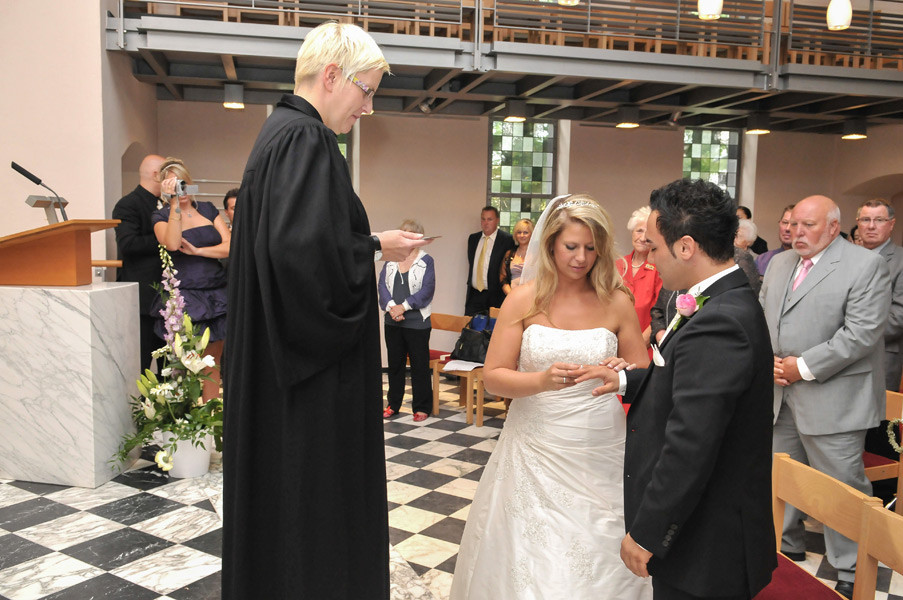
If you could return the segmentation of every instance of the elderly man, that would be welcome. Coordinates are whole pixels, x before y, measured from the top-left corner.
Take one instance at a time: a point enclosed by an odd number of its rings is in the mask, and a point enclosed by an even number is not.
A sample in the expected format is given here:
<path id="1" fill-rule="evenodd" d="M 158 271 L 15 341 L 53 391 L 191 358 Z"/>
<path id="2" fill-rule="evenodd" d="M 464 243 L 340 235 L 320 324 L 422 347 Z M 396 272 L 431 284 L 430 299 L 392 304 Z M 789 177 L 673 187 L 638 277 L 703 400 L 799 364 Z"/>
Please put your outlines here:
<path id="1" fill-rule="evenodd" d="M 890 302 L 890 280 L 885 262 L 879 255 L 839 239 L 840 211 L 833 201 L 823 196 L 811 196 L 798 203 L 791 212 L 792 251 L 776 255 L 767 270 L 760 295 L 774 350 L 774 452 L 783 452 L 869 495 L 873 489 L 865 474 L 862 459 L 866 431 L 877 424 L 884 413 L 883 334 Z M 837 592 L 851 598 L 856 556 L 856 543 L 825 527 L 825 541 L 829 562 L 838 570 Z M 804 530 L 800 511 L 787 507 L 781 550 L 793 560 L 805 559 Z"/>
<path id="2" fill-rule="evenodd" d="M 863 247 L 875 251 L 885 259 L 890 273 L 892 285 L 892 301 L 887 325 L 884 331 L 885 355 L 885 386 L 887 390 L 898 391 L 903 373 L 903 358 L 901 358 L 901 338 L 903 338 L 903 249 L 895 244 L 890 239 L 895 223 L 893 207 L 882 198 L 865 201 L 857 210 L 857 221 Z"/>
<path id="3" fill-rule="evenodd" d="M 151 315 L 151 306 L 156 295 L 153 285 L 162 281 L 162 268 L 157 239 L 154 233 L 151 218 L 157 207 L 162 186 L 158 179 L 159 169 L 165 159 L 158 155 L 147 155 L 139 165 L 139 185 L 131 192 L 119 200 L 112 211 L 112 218 L 122 221 L 115 229 L 118 256 L 123 265 L 118 269 L 116 280 L 123 282 L 139 282 L 139 324 L 141 363 L 142 368 L 150 367 L 152 360 L 151 352 L 165 344 L 154 332 L 154 324 L 158 315 Z"/>
<path id="4" fill-rule="evenodd" d="M 784 208 L 779 224 L 779 232 L 780 246 L 761 254 L 755 258 L 755 263 L 760 275 L 764 275 L 768 265 L 774 256 L 792 247 L 792 235 L 790 227 L 791 213 L 795 205 L 791 204 Z"/>

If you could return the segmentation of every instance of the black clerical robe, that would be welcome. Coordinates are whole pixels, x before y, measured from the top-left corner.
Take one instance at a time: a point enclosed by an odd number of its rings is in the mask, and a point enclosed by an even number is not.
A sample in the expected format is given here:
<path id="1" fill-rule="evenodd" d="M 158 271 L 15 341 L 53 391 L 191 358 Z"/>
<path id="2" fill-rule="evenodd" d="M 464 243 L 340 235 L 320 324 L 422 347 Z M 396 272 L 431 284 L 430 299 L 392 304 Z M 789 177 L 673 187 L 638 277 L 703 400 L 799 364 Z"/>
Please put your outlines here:
<path id="1" fill-rule="evenodd" d="M 287 598 L 355 600 L 389 598 L 387 502 L 382 422 L 381 367 L 373 249 L 367 215 L 355 191 L 334 134 L 305 99 L 286 94 L 263 126 L 248 161 L 237 201 L 231 242 L 228 324 L 224 361 L 225 391 L 223 599 Z"/>

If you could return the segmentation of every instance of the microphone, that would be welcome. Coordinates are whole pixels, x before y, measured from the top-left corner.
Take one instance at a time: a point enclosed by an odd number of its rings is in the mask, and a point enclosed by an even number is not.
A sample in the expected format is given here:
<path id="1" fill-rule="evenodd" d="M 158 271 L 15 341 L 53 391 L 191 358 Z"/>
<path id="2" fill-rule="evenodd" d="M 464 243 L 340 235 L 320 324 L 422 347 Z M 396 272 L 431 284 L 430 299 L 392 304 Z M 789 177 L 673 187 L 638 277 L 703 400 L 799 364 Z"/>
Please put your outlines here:
<path id="1" fill-rule="evenodd" d="M 37 185 L 41 185 L 42 180 L 27 170 L 16 163 L 11 161 L 11 167 L 18 172 L 30 180 Z"/>
<path id="2" fill-rule="evenodd" d="M 11 167 L 16 171 L 34 183 L 48 189 L 53 194 L 57 201 L 58 206 L 64 222 L 65 221 L 69 220 L 61 199 L 57 193 L 46 185 L 42 183 L 42 180 L 21 166 L 14 162 L 11 162 Z"/>

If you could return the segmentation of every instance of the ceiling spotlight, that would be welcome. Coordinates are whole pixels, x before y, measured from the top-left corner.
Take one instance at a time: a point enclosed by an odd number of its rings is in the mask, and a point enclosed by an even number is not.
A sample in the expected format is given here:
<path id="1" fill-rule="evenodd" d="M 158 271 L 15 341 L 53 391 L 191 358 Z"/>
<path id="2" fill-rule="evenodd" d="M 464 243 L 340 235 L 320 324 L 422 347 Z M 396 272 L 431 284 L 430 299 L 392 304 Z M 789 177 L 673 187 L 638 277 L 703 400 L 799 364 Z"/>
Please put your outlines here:
<path id="1" fill-rule="evenodd" d="M 516 123 L 525 121 L 527 117 L 527 105 L 525 100 L 511 99 L 505 103 L 505 116 L 504 121 Z"/>
<path id="2" fill-rule="evenodd" d="M 852 17 L 852 8 L 850 0 L 831 0 L 827 8 L 826 15 L 826 21 L 829 30 L 836 31 L 847 29 L 850 26 Z"/>
<path id="3" fill-rule="evenodd" d="M 433 103 L 435 102 L 435 98 L 430 98 L 423 101 L 418 104 L 418 108 L 422 113 L 427 114 L 431 113 Z"/>
<path id="4" fill-rule="evenodd" d="M 762 135 L 770 133 L 770 116 L 766 113 L 751 113 L 747 118 L 747 126 L 746 133 L 749 135 Z"/>
<path id="5" fill-rule="evenodd" d="M 670 127 L 677 127 L 679 124 L 679 120 L 682 115 L 682 111 L 677 110 L 673 112 L 664 123 Z"/>
<path id="6" fill-rule="evenodd" d="M 702 20 L 716 20 L 721 17 L 723 5 L 723 0 L 698 0 L 698 18 Z"/>
<path id="7" fill-rule="evenodd" d="M 243 84 L 224 84 L 224 97 L 223 106 L 228 109 L 244 109 L 243 94 Z"/>
<path id="8" fill-rule="evenodd" d="M 852 119 L 844 122 L 842 139 L 847 140 L 858 140 L 867 138 L 867 124 L 865 119 L 858 118 L 856 119 Z"/>
<path id="9" fill-rule="evenodd" d="M 635 128 L 639 127 L 639 108 L 635 106 L 621 106 L 618 110 L 617 128 Z"/>

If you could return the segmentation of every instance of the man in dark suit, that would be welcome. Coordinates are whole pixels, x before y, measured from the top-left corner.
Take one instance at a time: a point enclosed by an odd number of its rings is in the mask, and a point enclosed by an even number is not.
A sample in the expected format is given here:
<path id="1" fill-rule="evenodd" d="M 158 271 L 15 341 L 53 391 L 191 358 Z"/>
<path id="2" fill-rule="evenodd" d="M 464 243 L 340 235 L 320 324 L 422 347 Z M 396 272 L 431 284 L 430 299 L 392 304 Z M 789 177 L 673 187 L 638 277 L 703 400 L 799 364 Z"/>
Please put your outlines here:
<path id="1" fill-rule="evenodd" d="M 688 291 L 695 299 L 695 313 L 673 319 L 654 354 L 654 364 L 647 369 L 627 372 L 625 402 L 631 402 L 627 425 L 624 490 L 626 535 L 621 544 L 621 558 L 637 576 L 652 576 L 655 600 L 707 598 L 749 599 L 769 583 L 776 561 L 771 499 L 772 351 L 764 315 L 744 273 L 733 262 L 733 240 L 738 222 L 733 199 L 712 183 L 680 179 L 652 193 L 646 237 L 665 288 Z M 606 375 L 607 385 L 596 392 L 615 387 Z"/>
<path id="2" fill-rule="evenodd" d="M 470 235 L 468 241 L 468 258 L 469 264 L 465 310 L 465 315 L 472 315 L 481 311 L 488 311 L 490 307 L 500 307 L 505 297 L 500 280 L 500 269 L 504 254 L 515 246 L 511 235 L 505 231 L 498 229 L 499 221 L 499 212 L 495 207 L 487 206 L 481 210 L 481 231 Z"/>
<path id="3" fill-rule="evenodd" d="M 154 324 L 158 315 L 151 315 L 151 308 L 156 292 L 151 285 L 162 281 L 162 267 L 158 247 L 151 220 L 159 199 L 161 184 L 158 180 L 159 169 L 165 159 L 157 155 L 147 155 L 139 166 L 139 185 L 131 192 L 118 201 L 112 212 L 112 218 L 122 221 L 115 230 L 119 258 L 123 265 L 118 269 L 116 280 L 123 282 L 139 282 L 140 347 L 142 368 L 150 367 L 152 361 L 151 352 L 165 344 L 154 332 Z"/>

